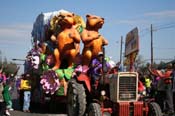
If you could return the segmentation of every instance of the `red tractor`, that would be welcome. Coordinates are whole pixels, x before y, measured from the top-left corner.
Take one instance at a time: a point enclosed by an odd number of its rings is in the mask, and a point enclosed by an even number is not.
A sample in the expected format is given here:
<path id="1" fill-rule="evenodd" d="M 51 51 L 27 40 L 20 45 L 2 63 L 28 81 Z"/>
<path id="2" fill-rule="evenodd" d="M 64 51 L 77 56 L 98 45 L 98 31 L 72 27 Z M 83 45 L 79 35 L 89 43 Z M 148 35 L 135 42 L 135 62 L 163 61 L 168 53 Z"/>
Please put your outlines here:
<path id="1" fill-rule="evenodd" d="M 77 75 L 72 78 L 68 83 L 67 100 L 68 111 L 68 116 L 103 116 L 107 114 L 107 116 L 158 116 L 162 116 L 162 113 L 160 107 L 157 103 L 150 99 L 146 100 L 144 99 L 140 99 L 138 92 L 138 85 L 139 81 L 137 72 L 115 72 L 102 74 L 98 82 L 98 85 L 95 89 L 92 83 L 92 75 L 82 72 L 78 72 Z"/>

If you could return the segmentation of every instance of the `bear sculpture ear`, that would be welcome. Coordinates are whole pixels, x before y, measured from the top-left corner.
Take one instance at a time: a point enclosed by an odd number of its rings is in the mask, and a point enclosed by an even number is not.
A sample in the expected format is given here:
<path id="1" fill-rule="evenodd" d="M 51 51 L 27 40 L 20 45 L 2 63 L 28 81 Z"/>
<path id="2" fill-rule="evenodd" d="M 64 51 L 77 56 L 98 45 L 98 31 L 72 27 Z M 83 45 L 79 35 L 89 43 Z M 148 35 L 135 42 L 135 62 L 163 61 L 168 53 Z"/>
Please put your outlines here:
<path id="1" fill-rule="evenodd" d="M 75 16 L 74 12 L 73 14 L 72 12 L 72 16 Z"/>
<path id="2" fill-rule="evenodd" d="M 89 18 L 90 16 L 90 14 L 87 14 L 86 17 Z"/>

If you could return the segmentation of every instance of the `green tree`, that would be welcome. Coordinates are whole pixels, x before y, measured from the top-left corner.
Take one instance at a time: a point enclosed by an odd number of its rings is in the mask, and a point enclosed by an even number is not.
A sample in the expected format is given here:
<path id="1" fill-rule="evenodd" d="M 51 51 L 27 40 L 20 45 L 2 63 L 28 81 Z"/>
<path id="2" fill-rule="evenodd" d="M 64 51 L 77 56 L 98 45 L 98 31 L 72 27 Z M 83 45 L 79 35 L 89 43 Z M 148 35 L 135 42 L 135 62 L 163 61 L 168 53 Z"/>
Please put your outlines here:
<path id="1" fill-rule="evenodd" d="M 3 68 L 4 73 L 5 72 L 7 76 L 11 74 L 16 74 L 19 69 L 19 68 L 16 63 L 10 62 L 9 63 L 6 57 L 5 56 L 3 60 L 2 53 L 0 50 L 0 70 L 2 66 Z"/>

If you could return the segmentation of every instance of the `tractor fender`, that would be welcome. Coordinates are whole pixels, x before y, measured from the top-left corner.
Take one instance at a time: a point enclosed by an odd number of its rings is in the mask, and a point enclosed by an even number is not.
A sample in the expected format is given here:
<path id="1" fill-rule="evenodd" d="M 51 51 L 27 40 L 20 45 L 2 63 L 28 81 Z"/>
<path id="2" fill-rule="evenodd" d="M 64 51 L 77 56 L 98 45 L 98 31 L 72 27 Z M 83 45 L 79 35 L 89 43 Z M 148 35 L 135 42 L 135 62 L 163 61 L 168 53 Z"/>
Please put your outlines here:
<path id="1" fill-rule="evenodd" d="M 91 91 L 91 89 L 90 78 L 85 74 L 80 74 L 77 78 L 78 81 L 83 82 L 84 82 L 89 92 Z"/>

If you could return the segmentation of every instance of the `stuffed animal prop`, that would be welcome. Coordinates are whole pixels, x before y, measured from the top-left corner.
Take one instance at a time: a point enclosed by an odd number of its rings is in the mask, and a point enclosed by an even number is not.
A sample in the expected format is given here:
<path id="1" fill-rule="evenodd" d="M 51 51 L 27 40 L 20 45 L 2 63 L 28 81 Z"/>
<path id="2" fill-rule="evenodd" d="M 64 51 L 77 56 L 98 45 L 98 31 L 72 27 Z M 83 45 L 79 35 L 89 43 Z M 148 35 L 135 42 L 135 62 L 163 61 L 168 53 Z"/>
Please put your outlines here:
<path id="1" fill-rule="evenodd" d="M 108 43 L 108 42 L 103 36 L 98 33 L 100 32 L 98 32 L 101 27 L 102 29 L 102 27 L 104 23 L 104 18 L 98 17 L 100 16 L 91 15 L 87 14 L 89 15 L 86 15 L 87 20 L 86 23 L 86 27 L 83 31 L 81 35 L 81 38 L 83 42 L 84 46 L 82 54 L 83 56 L 83 65 L 89 65 L 89 64 L 91 60 L 92 59 L 97 56 L 100 51 L 102 51 L 102 47 L 103 45 L 107 45 Z"/>

